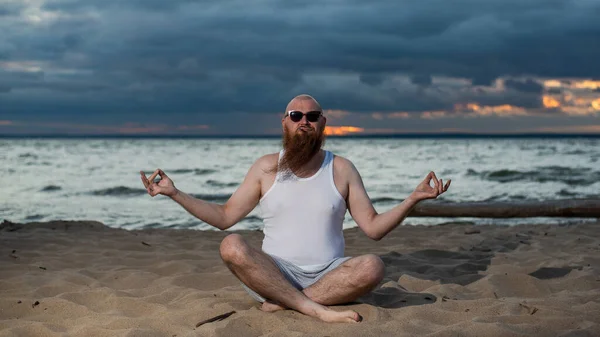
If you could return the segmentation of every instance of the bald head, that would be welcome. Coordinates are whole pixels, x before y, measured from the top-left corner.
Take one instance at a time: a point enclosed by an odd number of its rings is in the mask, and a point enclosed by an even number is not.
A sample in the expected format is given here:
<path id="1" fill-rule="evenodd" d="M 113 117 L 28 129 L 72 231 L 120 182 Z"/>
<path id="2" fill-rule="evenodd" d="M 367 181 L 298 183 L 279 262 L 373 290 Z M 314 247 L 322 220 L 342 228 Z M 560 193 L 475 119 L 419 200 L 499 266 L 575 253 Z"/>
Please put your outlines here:
<path id="1" fill-rule="evenodd" d="M 285 111 L 296 110 L 305 111 L 317 111 L 315 110 L 322 111 L 320 104 L 311 96 L 307 94 L 302 94 L 293 98 L 288 104 Z"/>

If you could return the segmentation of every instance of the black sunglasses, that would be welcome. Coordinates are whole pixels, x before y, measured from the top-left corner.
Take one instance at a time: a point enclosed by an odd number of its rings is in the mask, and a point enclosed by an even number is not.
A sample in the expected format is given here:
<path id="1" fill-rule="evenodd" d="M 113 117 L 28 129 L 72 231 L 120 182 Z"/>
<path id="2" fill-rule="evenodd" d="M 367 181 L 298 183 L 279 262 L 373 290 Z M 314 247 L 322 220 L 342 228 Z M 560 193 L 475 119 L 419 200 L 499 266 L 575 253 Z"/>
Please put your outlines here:
<path id="1" fill-rule="evenodd" d="M 286 116 L 289 116 L 292 121 L 296 123 L 301 121 L 304 115 L 306 115 L 306 118 L 308 122 L 317 122 L 322 114 L 322 111 L 310 111 L 306 113 L 300 112 L 302 111 L 291 110 L 286 113 Z"/>

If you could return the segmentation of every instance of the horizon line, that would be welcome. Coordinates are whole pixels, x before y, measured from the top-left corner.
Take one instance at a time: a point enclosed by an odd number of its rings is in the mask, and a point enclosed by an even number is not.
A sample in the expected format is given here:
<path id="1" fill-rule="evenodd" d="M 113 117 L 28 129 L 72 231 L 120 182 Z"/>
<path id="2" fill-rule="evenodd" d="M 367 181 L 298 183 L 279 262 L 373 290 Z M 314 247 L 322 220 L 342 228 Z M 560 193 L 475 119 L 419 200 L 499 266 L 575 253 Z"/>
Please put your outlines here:
<path id="1" fill-rule="evenodd" d="M 464 132 L 442 133 L 426 132 L 424 133 L 416 133 L 360 134 L 334 135 L 327 135 L 326 138 L 574 138 L 578 137 L 587 138 L 600 138 L 600 133 L 550 133 L 546 132 L 500 133 L 486 133 Z M 39 138 L 45 139 L 70 138 L 137 138 L 141 139 L 156 138 L 202 138 L 206 139 L 213 138 L 219 139 L 228 138 L 249 138 L 262 139 L 281 138 L 281 135 L 271 134 L 226 134 L 218 135 L 214 134 L 210 135 L 188 134 L 67 134 L 50 134 L 41 133 L 37 134 L 0 134 L 0 139 Z"/>

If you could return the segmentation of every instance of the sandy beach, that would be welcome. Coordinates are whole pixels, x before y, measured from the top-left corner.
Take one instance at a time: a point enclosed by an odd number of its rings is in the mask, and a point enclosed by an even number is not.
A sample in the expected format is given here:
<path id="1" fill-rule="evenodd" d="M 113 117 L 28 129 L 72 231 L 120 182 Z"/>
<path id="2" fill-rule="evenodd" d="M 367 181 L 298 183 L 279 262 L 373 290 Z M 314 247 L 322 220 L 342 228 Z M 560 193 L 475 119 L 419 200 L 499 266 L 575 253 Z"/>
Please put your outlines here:
<path id="1" fill-rule="evenodd" d="M 272 313 L 263 313 L 224 265 L 218 254 L 219 243 L 229 232 L 160 229 L 132 231 L 110 228 L 96 221 L 65 221 L 19 224 L 4 221 L 0 226 L 0 336 L 354 336 L 600 336 L 600 222 L 565 225 L 474 226 L 466 224 L 449 224 L 441 226 L 400 226 L 379 242 L 371 241 L 357 228 L 345 230 L 347 256 L 372 253 L 380 255 L 386 266 L 386 277 L 377 289 L 357 302 L 335 308 L 350 308 L 360 313 L 365 320 L 355 324 L 328 324 L 289 310 Z M 259 248 L 263 236 L 261 231 L 238 231 L 253 245 Z M 196 327 L 197 323 L 233 311 L 228 317 Z"/>

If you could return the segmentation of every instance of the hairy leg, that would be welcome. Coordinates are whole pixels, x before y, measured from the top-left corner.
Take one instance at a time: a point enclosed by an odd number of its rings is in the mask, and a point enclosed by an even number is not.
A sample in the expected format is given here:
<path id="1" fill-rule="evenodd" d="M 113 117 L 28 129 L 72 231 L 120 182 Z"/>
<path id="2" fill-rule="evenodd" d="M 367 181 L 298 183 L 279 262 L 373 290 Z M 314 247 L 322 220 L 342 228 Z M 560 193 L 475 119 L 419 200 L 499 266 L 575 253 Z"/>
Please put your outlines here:
<path id="1" fill-rule="evenodd" d="M 220 248 L 221 257 L 228 267 L 240 281 L 264 297 L 307 315 L 329 322 L 355 322 L 360 320 L 358 313 L 351 311 L 337 312 L 313 301 L 289 283 L 281 273 L 270 257 L 260 251 L 249 246 L 239 234 L 231 234 L 222 241 Z"/>
<path id="2" fill-rule="evenodd" d="M 384 275 L 384 264 L 378 256 L 371 254 L 351 258 L 327 274 L 317 282 L 302 291 L 307 297 L 316 302 L 323 305 L 333 305 L 347 303 L 352 301 L 367 293 L 380 283 Z M 262 310 L 270 312 L 285 309 L 285 304 L 273 301 L 268 301 L 262 304 Z"/>

